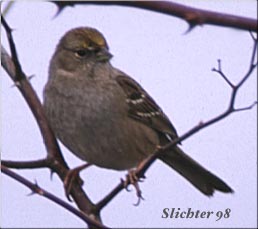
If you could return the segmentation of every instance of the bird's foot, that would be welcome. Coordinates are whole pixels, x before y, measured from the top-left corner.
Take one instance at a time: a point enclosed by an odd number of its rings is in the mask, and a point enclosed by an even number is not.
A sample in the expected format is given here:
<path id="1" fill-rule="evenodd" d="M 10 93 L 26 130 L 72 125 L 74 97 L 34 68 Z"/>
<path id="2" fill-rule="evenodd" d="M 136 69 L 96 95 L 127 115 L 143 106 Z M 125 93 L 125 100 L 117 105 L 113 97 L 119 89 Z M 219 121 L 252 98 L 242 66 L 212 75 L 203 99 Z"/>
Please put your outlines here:
<path id="1" fill-rule="evenodd" d="M 139 186 L 139 182 L 142 182 L 143 180 L 143 179 L 138 177 L 137 174 L 137 169 L 131 169 L 133 170 L 129 170 L 125 181 L 122 182 L 124 182 L 124 186 L 127 191 L 130 191 L 128 187 L 131 183 L 133 185 L 136 191 L 136 196 L 137 194 L 138 199 L 136 203 L 133 205 L 137 206 L 139 205 L 141 200 L 145 200 L 144 199 L 142 195 L 142 193 Z"/>
<path id="2" fill-rule="evenodd" d="M 83 181 L 82 180 L 79 176 L 80 171 L 81 171 L 86 168 L 90 166 L 92 164 L 87 164 L 89 163 L 85 164 L 84 164 L 68 171 L 66 175 L 64 180 L 64 184 L 65 194 L 68 200 L 71 201 L 72 201 L 70 197 L 71 189 L 72 191 L 72 186 L 75 181 L 79 182 L 80 185 L 83 185 Z"/>

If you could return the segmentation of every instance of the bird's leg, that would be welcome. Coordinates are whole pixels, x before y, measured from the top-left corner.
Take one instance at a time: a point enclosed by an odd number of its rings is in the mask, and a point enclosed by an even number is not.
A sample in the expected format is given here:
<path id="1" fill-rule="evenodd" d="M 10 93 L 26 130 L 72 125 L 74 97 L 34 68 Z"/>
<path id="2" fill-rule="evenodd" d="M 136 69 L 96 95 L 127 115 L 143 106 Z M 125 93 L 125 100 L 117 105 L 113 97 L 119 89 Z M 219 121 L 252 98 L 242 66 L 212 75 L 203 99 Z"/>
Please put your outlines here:
<path id="1" fill-rule="evenodd" d="M 132 184 L 134 187 L 136 191 L 136 194 L 138 198 L 137 203 L 133 204 L 136 206 L 138 206 L 139 205 L 141 200 L 145 200 L 144 199 L 142 195 L 142 192 L 139 186 L 139 182 L 143 181 L 137 176 L 137 169 L 133 169 L 129 171 L 128 170 L 127 180 L 126 178 L 126 183 L 128 183 L 126 187 L 130 184 Z M 129 189 L 127 188 L 126 188 L 127 190 Z"/>
<path id="2" fill-rule="evenodd" d="M 128 186 L 130 184 L 132 184 L 134 187 L 136 191 L 136 196 L 137 194 L 138 199 L 137 203 L 134 205 L 138 206 L 141 200 L 144 200 L 142 193 L 139 186 L 139 183 L 140 181 L 141 183 L 145 177 L 146 176 L 138 177 L 137 173 L 142 167 L 145 163 L 148 158 L 141 161 L 136 168 L 137 169 L 132 169 L 128 171 L 128 173 L 124 182 L 124 186 L 127 191 L 129 191 Z M 142 177 L 143 179 L 141 179 Z"/>
<path id="3" fill-rule="evenodd" d="M 76 180 L 74 179 L 78 179 L 83 185 L 83 181 L 79 178 L 79 173 L 84 169 L 90 166 L 92 164 L 87 163 L 85 164 L 84 164 L 68 171 L 66 175 L 64 180 L 64 184 L 65 194 L 69 201 L 71 201 L 70 196 L 71 191 L 73 183 Z"/>

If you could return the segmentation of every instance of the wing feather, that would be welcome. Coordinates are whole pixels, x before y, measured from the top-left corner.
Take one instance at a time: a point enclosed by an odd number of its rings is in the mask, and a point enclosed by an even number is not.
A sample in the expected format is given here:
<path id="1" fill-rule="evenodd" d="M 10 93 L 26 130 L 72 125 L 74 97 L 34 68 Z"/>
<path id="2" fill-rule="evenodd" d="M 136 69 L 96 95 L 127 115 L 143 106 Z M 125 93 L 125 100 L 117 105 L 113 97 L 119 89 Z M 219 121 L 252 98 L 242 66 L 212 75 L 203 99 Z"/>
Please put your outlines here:
<path id="1" fill-rule="evenodd" d="M 129 106 L 128 115 L 132 118 L 137 120 L 145 124 L 159 132 L 165 134 L 167 134 L 173 139 L 178 137 L 176 130 L 168 118 L 157 104 L 151 97 L 137 82 L 130 78 L 123 75 L 119 75 L 115 78 L 123 90 L 127 98 L 126 101 Z"/>

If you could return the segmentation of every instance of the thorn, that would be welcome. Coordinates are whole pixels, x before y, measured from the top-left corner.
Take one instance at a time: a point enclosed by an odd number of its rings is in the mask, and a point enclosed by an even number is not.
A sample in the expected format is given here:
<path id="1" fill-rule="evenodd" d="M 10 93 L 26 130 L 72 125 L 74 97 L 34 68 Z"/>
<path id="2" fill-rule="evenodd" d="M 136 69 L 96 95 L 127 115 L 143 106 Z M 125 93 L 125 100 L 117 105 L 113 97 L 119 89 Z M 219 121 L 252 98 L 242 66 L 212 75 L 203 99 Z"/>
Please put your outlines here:
<path id="1" fill-rule="evenodd" d="M 13 28 L 11 28 L 9 26 L 8 32 L 11 33 L 17 30 Z"/>
<path id="2" fill-rule="evenodd" d="M 32 191 L 31 192 L 26 195 L 27 196 L 31 196 L 36 194 L 34 193 L 36 192 Z"/>
<path id="3" fill-rule="evenodd" d="M 52 20 L 56 18 L 58 16 L 59 16 L 60 13 L 64 10 L 66 6 L 72 6 L 73 8 L 74 4 L 72 2 L 68 3 L 68 2 L 64 5 L 63 6 L 62 2 L 55 1 L 51 1 L 56 4 L 57 8 L 58 8 L 56 13 L 55 14 L 52 18 Z"/>
<path id="4" fill-rule="evenodd" d="M 35 75 L 34 73 L 33 75 L 31 75 L 27 77 L 28 81 L 29 81 L 36 76 Z"/>
<path id="5" fill-rule="evenodd" d="M 36 178 L 34 181 L 35 185 L 34 183 L 35 187 L 34 189 L 35 191 L 31 191 L 31 192 L 27 194 L 27 196 L 31 196 L 37 193 L 36 192 L 37 188 L 38 190 L 39 188 Z"/>
<path id="6" fill-rule="evenodd" d="M 51 19 L 52 20 L 56 19 L 57 17 L 57 15 L 58 17 L 63 10 L 65 8 L 61 6 L 57 6 L 58 8 L 56 12 Z"/>
<path id="7" fill-rule="evenodd" d="M 50 170 L 50 179 L 52 182 L 53 178 L 54 172 L 51 168 Z"/>
<path id="8" fill-rule="evenodd" d="M 197 24 L 193 23 L 189 23 L 189 27 L 188 28 L 183 34 L 184 35 L 188 34 L 190 32 L 195 28 Z"/>

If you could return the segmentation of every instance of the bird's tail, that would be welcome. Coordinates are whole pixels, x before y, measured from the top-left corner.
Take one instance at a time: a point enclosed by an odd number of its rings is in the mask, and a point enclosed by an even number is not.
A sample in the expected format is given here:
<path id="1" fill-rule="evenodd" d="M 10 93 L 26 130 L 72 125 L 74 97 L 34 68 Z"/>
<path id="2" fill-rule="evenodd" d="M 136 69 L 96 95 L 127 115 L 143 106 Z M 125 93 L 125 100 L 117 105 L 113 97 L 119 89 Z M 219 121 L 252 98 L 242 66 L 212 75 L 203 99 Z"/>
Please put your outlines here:
<path id="1" fill-rule="evenodd" d="M 229 193 L 234 191 L 226 184 L 226 183 L 216 176 L 207 170 L 191 158 L 184 153 L 179 147 L 175 147 L 172 152 L 169 152 L 162 155 L 160 157 L 161 160 L 174 169 L 180 174 L 184 177 L 199 190 L 203 193 L 208 196 L 212 196 L 215 190 L 218 190 L 222 192 Z"/>

